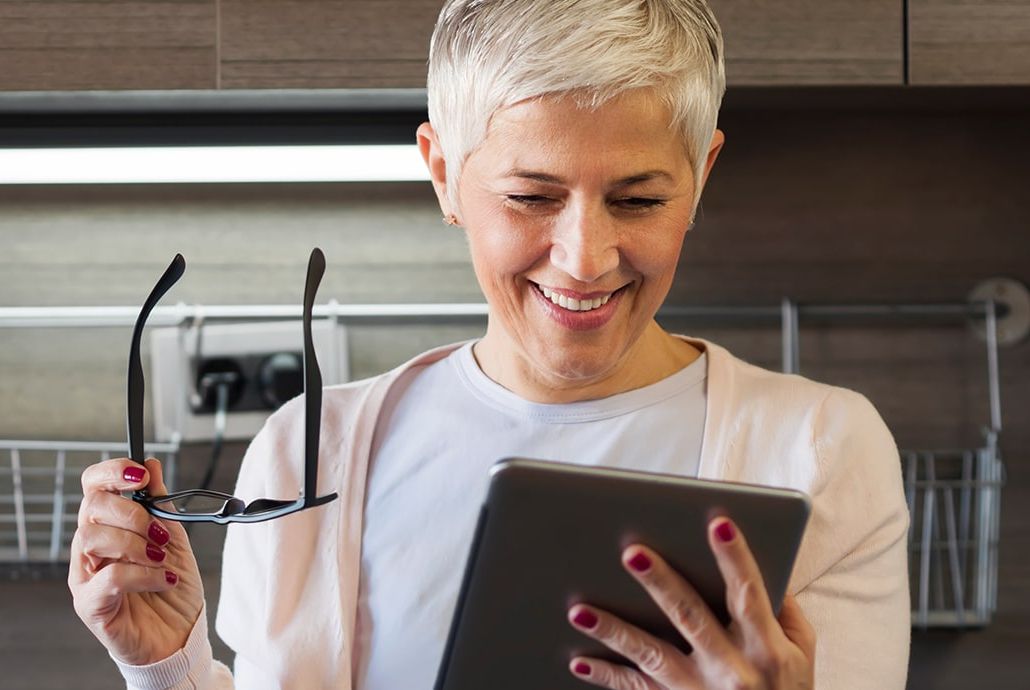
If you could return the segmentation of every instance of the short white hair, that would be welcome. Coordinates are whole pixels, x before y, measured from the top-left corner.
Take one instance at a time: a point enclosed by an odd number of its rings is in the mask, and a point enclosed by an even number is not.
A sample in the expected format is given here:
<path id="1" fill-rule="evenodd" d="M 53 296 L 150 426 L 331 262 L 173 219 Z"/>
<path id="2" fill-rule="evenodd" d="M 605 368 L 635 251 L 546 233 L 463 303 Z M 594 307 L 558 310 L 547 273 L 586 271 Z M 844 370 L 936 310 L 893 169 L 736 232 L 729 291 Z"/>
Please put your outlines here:
<path id="1" fill-rule="evenodd" d="M 580 107 L 596 108 L 629 89 L 652 87 L 673 116 L 669 126 L 679 129 L 697 182 L 701 178 L 726 85 L 721 29 L 705 0 L 448 0 L 442 9 L 431 39 L 427 84 L 429 117 L 445 157 L 449 202 L 457 210 L 457 186 L 465 160 L 485 139 L 491 116 L 500 109 L 540 96 L 570 94 Z"/>

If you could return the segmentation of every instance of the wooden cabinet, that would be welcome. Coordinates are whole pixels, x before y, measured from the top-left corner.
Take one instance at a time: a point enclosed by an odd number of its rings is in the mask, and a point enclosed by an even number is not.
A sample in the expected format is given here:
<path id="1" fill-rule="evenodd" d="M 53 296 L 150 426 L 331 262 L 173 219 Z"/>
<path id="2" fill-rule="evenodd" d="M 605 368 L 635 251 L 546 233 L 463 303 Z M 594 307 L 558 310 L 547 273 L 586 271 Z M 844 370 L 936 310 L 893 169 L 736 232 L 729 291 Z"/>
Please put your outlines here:
<path id="1" fill-rule="evenodd" d="M 726 46 L 727 80 L 730 86 L 759 85 L 899 85 L 904 82 L 903 4 L 901 0 L 736 0 L 709 0 L 723 30 Z"/>
<path id="2" fill-rule="evenodd" d="M 444 0 L 220 0 L 221 32 L 221 87 L 226 88 L 303 88 L 424 87 L 430 37 Z"/>
<path id="3" fill-rule="evenodd" d="M 909 83 L 917 85 L 1030 85 L 1030 0 L 909 0 Z"/>
<path id="4" fill-rule="evenodd" d="M 318 2 L 291 0 L 221 0 L 221 85 L 225 88 L 422 87 L 430 37 L 442 0 L 325 0 Z M 731 85 L 814 84 L 902 84 L 904 79 L 902 0 L 782 0 L 710 0 L 726 35 L 728 80 Z"/>
<path id="5" fill-rule="evenodd" d="M 105 2 L 13 0 L 0 0 L 0 90 L 117 90 L 140 89 L 207 89 L 216 87 L 216 0 L 112 0 Z"/>
<path id="6" fill-rule="evenodd" d="M 443 0 L 46 0 L 0 0 L 0 90 L 88 90 L 424 87 L 429 39 Z M 727 52 L 727 75 L 730 86 L 797 85 L 900 85 L 906 83 L 905 7 L 908 6 L 908 82 L 914 84 L 1030 84 L 1030 0 L 710 0 L 725 33 Z"/>

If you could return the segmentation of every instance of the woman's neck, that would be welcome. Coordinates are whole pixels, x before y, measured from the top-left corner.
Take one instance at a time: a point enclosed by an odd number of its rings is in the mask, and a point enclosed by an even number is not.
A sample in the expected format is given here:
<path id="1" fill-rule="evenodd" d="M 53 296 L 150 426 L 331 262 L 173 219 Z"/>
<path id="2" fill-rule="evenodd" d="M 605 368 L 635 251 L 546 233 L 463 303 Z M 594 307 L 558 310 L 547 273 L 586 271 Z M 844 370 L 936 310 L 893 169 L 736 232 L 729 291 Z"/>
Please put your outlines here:
<path id="1" fill-rule="evenodd" d="M 651 385 L 679 371 L 696 360 L 702 352 L 690 343 L 667 333 L 653 320 L 630 349 L 609 370 L 588 378 L 567 378 L 539 368 L 509 340 L 490 332 L 473 347 L 473 353 L 479 367 L 487 377 L 525 400 L 542 403 L 568 403 L 602 398 Z"/>

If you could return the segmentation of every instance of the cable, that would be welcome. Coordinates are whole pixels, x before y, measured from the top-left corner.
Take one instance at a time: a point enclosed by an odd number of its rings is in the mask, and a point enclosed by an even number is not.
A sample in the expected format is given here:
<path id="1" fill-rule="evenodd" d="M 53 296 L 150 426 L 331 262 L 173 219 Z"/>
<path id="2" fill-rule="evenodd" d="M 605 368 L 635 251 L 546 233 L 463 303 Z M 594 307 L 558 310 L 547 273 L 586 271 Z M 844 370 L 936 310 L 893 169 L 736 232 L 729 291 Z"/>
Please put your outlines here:
<path id="1" fill-rule="evenodd" d="M 209 489 L 221 455 L 226 429 L 227 411 L 230 389 L 239 379 L 239 375 L 235 372 L 217 372 L 204 375 L 199 382 L 200 399 L 205 398 L 209 390 L 214 386 L 216 396 L 214 421 L 215 425 L 209 462 L 199 489 Z M 185 523 L 186 533 L 190 532 L 191 523 Z"/>

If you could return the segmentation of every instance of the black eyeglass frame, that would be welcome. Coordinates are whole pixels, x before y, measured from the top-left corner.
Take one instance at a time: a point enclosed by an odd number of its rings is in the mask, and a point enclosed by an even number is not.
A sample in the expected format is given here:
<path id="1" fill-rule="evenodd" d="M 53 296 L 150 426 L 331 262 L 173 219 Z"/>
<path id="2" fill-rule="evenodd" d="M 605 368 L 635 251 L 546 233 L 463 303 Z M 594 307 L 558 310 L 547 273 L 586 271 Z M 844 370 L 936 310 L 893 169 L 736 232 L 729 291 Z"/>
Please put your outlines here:
<path id="1" fill-rule="evenodd" d="M 164 519 L 181 522 L 207 522 L 221 524 L 262 522 L 329 503 L 338 497 L 335 492 L 321 497 L 317 496 L 317 485 L 322 393 L 322 378 L 313 344 L 311 324 L 315 296 L 326 267 L 324 253 L 317 247 L 312 250 L 308 264 L 303 307 L 303 331 L 304 341 L 303 364 L 305 418 L 305 452 L 304 485 L 299 497 L 291 500 L 261 498 L 247 503 L 230 494 L 204 489 L 184 490 L 161 496 L 151 496 L 144 490 L 135 491 L 132 497 L 151 514 Z M 145 322 L 160 299 L 184 274 L 186 263 L 181 254 L 176 255 L 144 303 L 134 326 L 129 357 L 127 395 L 127 421 L 129 458 L 143 466 L 144 450 L 143 418 L 145 385 L 140 353 L 140 343 Z M 221 509 L 213 512 L 195 513 L 181 513 L 164 509 L 159 504 L 193 497 L 217 498 L 223 501 Z"/>

